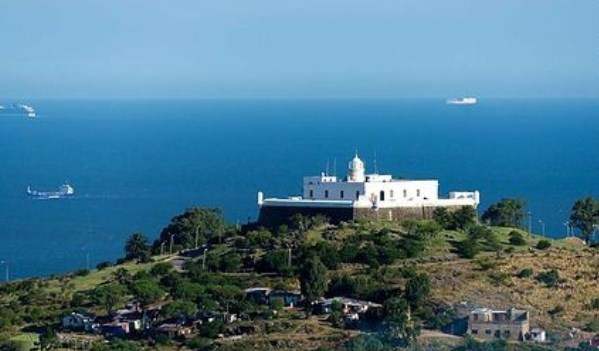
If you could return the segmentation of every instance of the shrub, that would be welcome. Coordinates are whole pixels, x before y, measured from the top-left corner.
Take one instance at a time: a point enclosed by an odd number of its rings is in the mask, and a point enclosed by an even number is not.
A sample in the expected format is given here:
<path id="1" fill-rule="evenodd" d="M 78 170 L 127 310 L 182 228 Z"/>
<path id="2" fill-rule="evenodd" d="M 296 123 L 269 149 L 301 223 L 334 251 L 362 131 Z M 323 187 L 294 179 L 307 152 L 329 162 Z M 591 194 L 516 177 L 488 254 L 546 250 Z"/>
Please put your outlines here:
<path id="1" fill-rule="evenodd" d="M 74 272 L 75 277 L 76 276 L 86 276 L 91 272 L 87 269 L 80 269 Z"/>
<path id="2" fill-rule="evenodd" d="M 162 263 L 158 263 L 151 268 L 150 273 L 151 275 L 156 276 L 162 276 L 168 274 L 171 269 L 173 268 L 171 264 L 164 262 L 160 262 Z"/>
<path id="3" fill-rule="evenodd" d="M 558 271 L 554 269 L 551 270 L 546 272 L 542 272 L 538 274 L 536 278 L 539 282 L 543 283 L 548 287 L 556 287 L 562 280 L 560 279 Z"/>
<path id="4" fill-rule="evenodd" d="M 524 268 L 526 269 L 522 269 L 517 275 L 518 279 L 519 278 L 525 279 L 531 277 L 533 273 L 533 270 L 529 268 Z"/>
<path id="5" fill-rule="evenodd" d="M 458 250 L 458 252 L 461 257 L 468 258 L 474 258 L 480 251 L 480 246 L 476 240 L 472 238 L 467 238 L 457 244 Z"/>
<path id="6" fill-rule="evenodd" d="M 519 232 L 514 230 L 509 233 L 509 243 L 512 245 L 518 246 L 522 246 L 526 244 L 526 240 L 525 240 L 523 235 Z"/>
<path id="7" fill-rule="evenodd" d="M 495 268 L 497 266 L 497 262 L 495 261 L 493 261 L 486 257 L 479 259 L 477 262 L 479 265 L 480 270 L 484 271 Z"/>
<path id="8" fill-rule="evenodd" d="M 104 261 L 102 262 L 101 262 L 96 265 L 96 269 L 98 270 L 102 270 L 112 266 L 112 263 L 109 261 Z"/>
<path id="9" fill-rule="evenodd" d="M 550 246 L 551 248 L 551 242 L 547 240 L 543 239 L 544 240 L 540 240 L 536 245 L 536 248 L 540 250 L 544 250 L 549 248 Z"/>
<path id="10" fill-rule="evenodd" d="M 592 309 L 597 310 L 599 310 L 599 297 L 595 298 L 593 298 L 590 305 Z"/>
<path id="11" fill-rule="evenodd" d="M 585 325 L 584 330 L 588 332 L 592 332 L 594 333 L 599 332 L 599 318 L 594 318 Z"/>
<path id="12" fill-rule="evenodd" d="M 552 309 L 547 312 L 553 317 L 562 314 L 565 310 L 565 308 L 561 305 L 557 305 Z"/>

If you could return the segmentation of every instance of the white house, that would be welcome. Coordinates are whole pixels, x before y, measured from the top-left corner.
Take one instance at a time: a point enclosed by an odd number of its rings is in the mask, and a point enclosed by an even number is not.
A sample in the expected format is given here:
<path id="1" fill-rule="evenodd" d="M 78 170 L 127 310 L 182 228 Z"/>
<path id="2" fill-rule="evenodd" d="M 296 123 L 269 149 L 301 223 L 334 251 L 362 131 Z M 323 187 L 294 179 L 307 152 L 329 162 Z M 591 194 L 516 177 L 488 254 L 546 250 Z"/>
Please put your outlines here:
<path id="1" fill-rule="evenodd" d="M 395 179 L 390 175 L 374 173 L 367 174 L 364 163 L 357 155 L 349 162 L 347 178 L 343 179 L 323 173 L 319 176 L 309 176 L 303 178 L 303 192 L 301 196 L 293 196 L 285 198 L 265 198 L 262 192 L 258 192 L 258 204 L 261 210 L 261 220 L 268 220 L 267 215 L 286 215 L 293 214 L 293 210 L 310 214 L 320 213 L 341 219 L 354 219 L 362 213 L 361 209 L 398 209 L 398 211 L 386 211 L 387 215 L 383 218 L 392 220 L 401 215 L 401 209 L 409 210 L 423 208 L 477 206 L 480 201 L 479 191 L 468 191 L 450 192 L 447 198 L 439 198 L 439 180 L 417 180 Z M 326 209 L 345 209 L 340 212 L 332 212 Z"/>

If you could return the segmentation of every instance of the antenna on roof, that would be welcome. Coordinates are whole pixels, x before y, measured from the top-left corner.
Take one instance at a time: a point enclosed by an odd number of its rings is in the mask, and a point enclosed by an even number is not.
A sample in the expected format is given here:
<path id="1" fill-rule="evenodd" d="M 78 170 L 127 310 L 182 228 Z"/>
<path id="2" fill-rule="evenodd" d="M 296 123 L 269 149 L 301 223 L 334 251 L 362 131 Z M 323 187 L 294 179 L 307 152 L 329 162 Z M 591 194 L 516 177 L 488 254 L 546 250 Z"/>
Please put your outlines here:
<path id="1" fill-rule="evenodd" d="M 327 160 L 326 166 L 326 170 L 325 175 L 328 176 L 329 176 L 329 160 Z"/>
<path id="2" fill-rule="evenodd" d="M 336 156 L 333 161 L 333 176 L 337 177 L 336 176 Z"/>
<path id="3" fill-rule="evenodd" d="M 374 166 L 374 174 L 378 174 L 377 164 L 377 160 L 376 151 L 374 153 L 373 168 Z"/>

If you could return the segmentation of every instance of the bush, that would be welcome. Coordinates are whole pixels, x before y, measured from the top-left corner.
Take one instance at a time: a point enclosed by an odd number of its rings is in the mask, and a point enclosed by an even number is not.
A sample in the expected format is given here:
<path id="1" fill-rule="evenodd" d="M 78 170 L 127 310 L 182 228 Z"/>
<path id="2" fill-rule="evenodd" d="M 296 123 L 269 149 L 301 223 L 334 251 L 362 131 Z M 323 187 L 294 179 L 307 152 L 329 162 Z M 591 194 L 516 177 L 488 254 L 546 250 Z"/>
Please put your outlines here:
<path id="1" fill-rule="evenodd" d="M 595 298 L 593 298 L 590 305 L 591 307 L 591 309 L 598 310 L 599 310 L 599 297 Z"/>
<path id="2" fill-rule="evenodd" d="M 525 279 L 531 277 L 533 273 L 533 270 L 529 268 L 524 268 L 526 269 L 522 269 L 517 275 L 518 279 L 519 278 Z"/>
<path id="3" fill-rule="evenodd" d="M 474 239 L 470 238 L 467 238 L 457 244 L 458 252 L 461 257 L 470 259 L 475 257 L 480 251 L 480 246 L 478 242 Z"/>
<path id="4" fill-rule="evenodd" d="M 108 268 L 112 266 L 112 263 L 109 261 L 105 261 L 101 262 L 96 265 L 96 269 L 98 270 L 102 270 Z"/>
<path id="5" fill-rule="evenodd" d="M 542 272 L 538 274 L 536 278 L 539 282 L 543 283 L 548 287 L 557 287 L 562 280 L 560 279 L 558 271 L 554 269 L 551 270 L 546 272 Z"/>
<path id="6" fill-rule="evenodd" d="M 224 324 L 220 321 L 214 321 L 212 322 L 206 323 L 201 325 L 199 329 L 199 335 L 207 338 L 214 339 L 221 333 L 224 328 Z"/>
<path id="7" fill-rule="evenodd" d="M 543 239 L 544 240 L 540 240 L 536 245 L 536 248 L 540 250 L 544 250 L 549 248 L 550 246 L 551 248 L 551 242 L 547 240 Z"/>
<path id="8" fill-rule="evenodd" d="M 553 317 L 562 314 L 565 310 L 565 308 L 561 305 L 557 305 L 552 309 L 547 312 Z"/>
<path id="9" fill-rule="evenodd" d="M 594 318 L 585 325 L 584 330 L 588 332 L 591 332 L 595 333 L 599 332 L 599 320 L 598 318 Z"/>
<path id="10" fill-rule="evenodd" d="M 89 275 L 90 271 L 87 269 L 80 269 L 74 272 L 75 277 L 76 276 L 80 277 Z"/>
<path id="11" fill-rule="evenodd" d="M 511 231 L 509 234 L 509 243 L 512 245 L 518 246 L 522 246 L 526 244 L 526 241 L 521 233 L 517 231 Z"/>
<path id="12" fill-rule="evenodd" d="M 493 261 L 486 257 L 483 258 L 478 260 L 477 262 L 479 265 L 481 271 L 485 271 L 487 270 L 496 268 L 497 264 L 497 262 L 495 261 Z"/>
<path id="13" fill-rule="evenodd" d="M 171 264 L 164 262 L 160 262 L 162 263 L 158 263 L 151 268 L 150 273 L 153 276 L 163 276 L 169 273 L 172 268 L 173 268 Z"/>

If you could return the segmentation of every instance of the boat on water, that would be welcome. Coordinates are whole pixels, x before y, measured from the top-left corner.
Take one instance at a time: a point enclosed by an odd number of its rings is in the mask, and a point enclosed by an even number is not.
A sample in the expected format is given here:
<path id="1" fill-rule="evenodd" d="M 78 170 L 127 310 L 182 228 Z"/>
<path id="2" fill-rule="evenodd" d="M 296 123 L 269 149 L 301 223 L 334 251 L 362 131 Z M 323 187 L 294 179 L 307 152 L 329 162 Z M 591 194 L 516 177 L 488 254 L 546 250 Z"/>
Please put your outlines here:
<path id="1" fill-rule="evenodd" d="M 66 183 L 59 187 L 58 191 L 44 191 L 32 190 L 30 186 L 27 187 L 27 195 L 34 198 L 45 199 L 58 199 L 68 197 L 74 195 L 75 189 L 70 185 Z"/>
<path id="2" fill-rule="evenodd" d="M 38 116 L 35 110 L 32 106 L 26 104 L 16 103 L 18 104 L 13 104 L 9 106 L 0 105 L 0 116 L 24 116 L 30 118 L 34 118 Z"/>
<path id="3" fill-rule="evenodd" d="M 473 97 L 465 97 L 461 98 L 448 99 L 446 104 L 455 105 L 473 105 L 477 104 L 477 98 Z"/>

